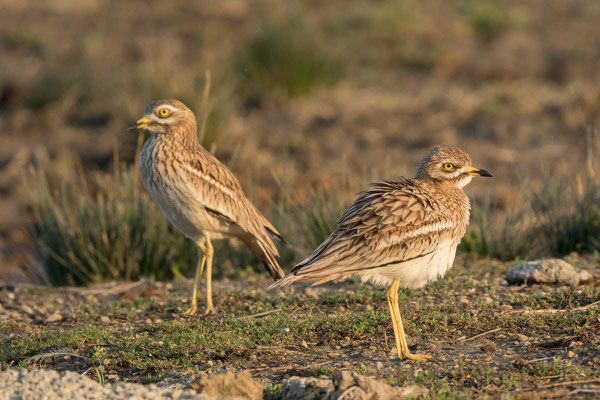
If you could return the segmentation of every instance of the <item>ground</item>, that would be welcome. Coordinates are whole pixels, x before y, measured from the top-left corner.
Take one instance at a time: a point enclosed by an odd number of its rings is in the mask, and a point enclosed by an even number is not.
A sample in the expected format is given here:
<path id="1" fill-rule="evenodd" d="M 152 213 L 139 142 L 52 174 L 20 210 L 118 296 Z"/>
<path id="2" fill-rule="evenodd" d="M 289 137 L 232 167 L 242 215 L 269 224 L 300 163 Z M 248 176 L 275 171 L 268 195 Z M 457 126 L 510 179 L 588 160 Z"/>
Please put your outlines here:
<path id="1" fill-rule="evenodd" d="M 187 385 L 198 377 L 215 372 L 247 370 L 264 384 L 267 395 L 275 397 L 281 381 L 290 376 L 330 376 L 342 370 L 355 371 L 397 385 L 413 383 L 430 389 L 429 397 L 499 397 L 533 398 L 572 394 L 592 396 L 600 390 L 600 306 L 600 288 L 597 284 L 574 288 L 561 286 L 508 286 L 503 278 L 511 264 L 494 261 L 461 259 L 445 278 L 420 290 L 401 290 L 400 305 L 412 351 L 433 355 L 430 361 L 417 362 L 397 359 L 394 349 L 393 333 L 383 291 L 354 281 L 347 281 L 319 287 L 298 286 L 282 291 L 264 292 L 268 280 L 262 276 L 251 276 L 237 281 L 221 280 L 215 282 L 216 314 L 187 317 L 182 314 L 188 306 L 192 282 L 154 283 L 147 281 L 108 284 L 90 288 L 52 288 L 33 286 L 5 286 L 0 292 L 2 310 L 0 328 L 2 367 L 47 368 L 78 371 L 98 380 Z M 595 259 L 577 258 L 573 261 L 598 276 L 600 269 Z"/>

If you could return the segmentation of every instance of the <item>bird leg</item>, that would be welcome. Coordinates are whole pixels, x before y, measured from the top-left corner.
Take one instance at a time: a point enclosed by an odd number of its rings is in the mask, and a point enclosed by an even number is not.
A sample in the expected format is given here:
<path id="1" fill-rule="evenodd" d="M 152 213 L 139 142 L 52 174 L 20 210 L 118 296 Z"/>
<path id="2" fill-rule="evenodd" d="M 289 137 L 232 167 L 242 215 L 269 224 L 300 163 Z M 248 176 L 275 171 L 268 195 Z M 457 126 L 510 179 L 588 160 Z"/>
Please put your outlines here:
<path id="1" fill-rule="evenodd" d="M 212 297 L 212 268 L 214 249 L 211 242 L 210 237 L 206 234 L 206 240 L 207 262 L 207 272 L 206 283 L 207 293 L 206 291 L 207 299 L 207 303 L 206 307 L 205 314 L 213 313 L 215 310 L 213 306 Z"/>
<path id="2" fill-rule="evenodd" d="M 394 331 L 396 343 L 396 346 L 399 358 L 403 355 L 407 358 L 413 360 L 423 360 L 430 359 L 431 356 L 423 354 L 413 354 L 409 351 L 400 313 L 398 301 L 398 295 L 399 281 L 395 280 L 388 289 L 386 295 L 391 315 Z"/>
<path id="3" fill-rule="evenodd" d="M 206 255 L 207 251 L 206 247 L 202 243 L 197 243 L 199 251 L 199 257 L 196 270 L 192 296 L 191 305 L 190 309 L 184 312 L 185 315 L 194 315 L 197 310 L 197 302 L 199 289 L 201 278 L 206 260 L 207 259 Z"/>

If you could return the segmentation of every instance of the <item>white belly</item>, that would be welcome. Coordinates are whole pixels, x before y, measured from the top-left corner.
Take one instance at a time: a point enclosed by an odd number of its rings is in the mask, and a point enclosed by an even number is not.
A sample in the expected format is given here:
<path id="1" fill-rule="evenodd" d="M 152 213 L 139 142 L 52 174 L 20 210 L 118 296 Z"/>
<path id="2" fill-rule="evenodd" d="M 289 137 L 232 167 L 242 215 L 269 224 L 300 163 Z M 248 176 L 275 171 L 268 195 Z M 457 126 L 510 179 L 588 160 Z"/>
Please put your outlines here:
<path id="1" fill-rule="evenodd" d="M 358 273 L 362 281 L 368 281 L 377 286 L 389 287 L 395 279 L 400 282 L 400 287 L 407 288 L 420 288 L 424 286 L 429 282 L 436 280 L 444 275 L 448 269 L 452 266 L 455 256 L 457 245 L 448 240 L 442 244 L 436 252 L 424 257 L 402 263 L 392 264 L 373 270 L 366 270 L 362 273 Z"/>

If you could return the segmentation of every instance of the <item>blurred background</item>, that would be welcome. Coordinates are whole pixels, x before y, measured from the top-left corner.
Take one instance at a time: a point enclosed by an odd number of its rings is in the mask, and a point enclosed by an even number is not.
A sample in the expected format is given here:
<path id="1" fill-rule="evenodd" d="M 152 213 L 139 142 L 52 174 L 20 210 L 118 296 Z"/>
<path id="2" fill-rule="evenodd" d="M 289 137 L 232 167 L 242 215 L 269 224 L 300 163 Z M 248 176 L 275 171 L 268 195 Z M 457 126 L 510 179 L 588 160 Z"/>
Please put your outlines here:
<path id="1" fill-rule="evenodd" d="M 597 174 L 600 109 L 600 3 L 596 0 L 496 0 L 312 1 L 287 2 L 264 0 L 182 1 L 47 0 L 32 1 L 0 0 L 0 280 L 82 285 L 110 279 L 171 279 L 190 276 L 196 256 L 195 248 L 172 229 L 142 189 L 135 162 L 142 138 L 125 128 L 141 116 L 146 104 L 158 98 L 180 98 L 198 115 L 200 141 L 237 174 L 248 196 L 281 231 L 291 245 L 282 249 L 284 270 L 321 241 L 357 191 L 378 178 L 413 174 L 416 161 L 434 144 L 458 145 L 470 153 L 476 166 L 495 172 L 494 180 L 477 179 L 466 189 L 474 203 L 471 227 L 459 251 L 463 257 L 488 257 L 506 261 L 537 256 L 597 253 L 600 248 L 600 195 Z M 216 251 L 217 270 L 226 277 L 253 272 L 257 261 L 236 242 L 225 242 Z"/>

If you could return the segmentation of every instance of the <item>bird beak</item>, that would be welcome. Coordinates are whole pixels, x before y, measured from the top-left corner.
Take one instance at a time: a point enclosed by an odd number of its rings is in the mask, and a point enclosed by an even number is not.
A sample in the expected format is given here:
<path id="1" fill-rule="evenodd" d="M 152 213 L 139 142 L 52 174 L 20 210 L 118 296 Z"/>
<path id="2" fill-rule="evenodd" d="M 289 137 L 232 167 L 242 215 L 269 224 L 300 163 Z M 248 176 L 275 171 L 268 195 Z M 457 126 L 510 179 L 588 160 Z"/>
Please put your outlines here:
<path id="1" fill-rule="evenodd" d="M 486 170 L 473 167 L 469 167 L 465 172 L 471 175 L 473 175 L 485 177 L 493 177 L 493 176 L 490 172 Z"/>
<path id="2" fill-rule="evenodd" d="M 150 118 L 144 117 L 140 119 L 136 122 L 136 123 L 128 127 L 127 130 L 133 130 L 146 128 L 151 121 L 152 121 Z"/>

